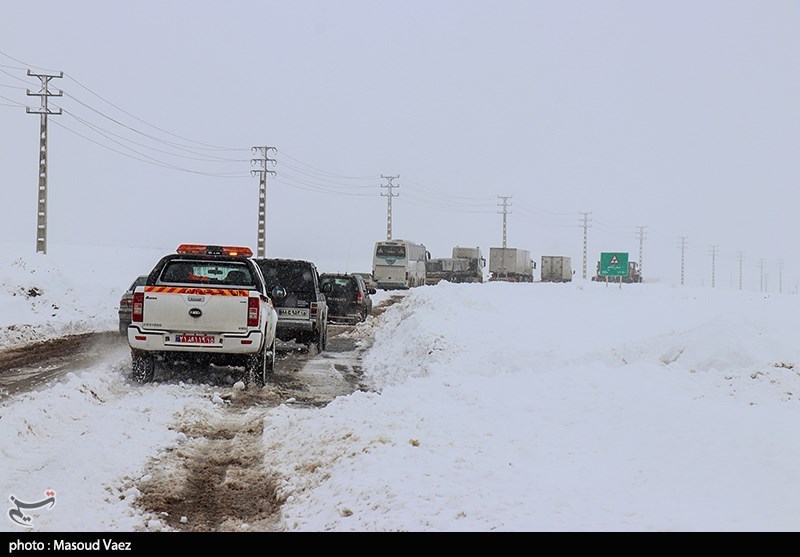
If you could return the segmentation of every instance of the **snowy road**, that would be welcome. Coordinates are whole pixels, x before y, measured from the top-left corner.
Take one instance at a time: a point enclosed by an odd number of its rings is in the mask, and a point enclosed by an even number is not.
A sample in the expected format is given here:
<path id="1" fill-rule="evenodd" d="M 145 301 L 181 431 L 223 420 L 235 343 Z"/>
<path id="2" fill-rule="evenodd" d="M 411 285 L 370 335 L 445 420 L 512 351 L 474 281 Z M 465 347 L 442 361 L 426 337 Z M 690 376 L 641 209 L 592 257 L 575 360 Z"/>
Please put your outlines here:
<path id="1" fill-rule="evenodd" d="M 123 339 L 110 335 L 84 335 L 36 345 L 36 349 L 5 351 L 0 356 L 0 383 L 4 389 L 0 435 L 19 441 L 3 450 L 5 491 L 23 501 L 36 500 L 46 490 L 56 491 L 58 504 L 52 511 L 42 511 L 33 518 L 34 529 L 117 531 L 172 529 L 202 531 L 254 529 L 265 531 L 278 529 L 280 503 L 265 468 L 263 445 L 263 417 L 278 404 L 317 407 L 360 387 L 360 356 L 368 340 L 351 337 L 352 326 L 331 325 L 328 350 L 321 354 L 290 342 L 280 345 L 275 374 L 266 387 L 258 391 L 239 390 L 228 368 L 207 369 L 200 378 L 192 368 L 157 371 L 155 383 L 140 385 L 129 379 L 129 351 Z M 14 531 L 18 526 L 4 520 L 0 529 Z M 78 514 L 63 512 L 77 505 L 83 510 Z"/>

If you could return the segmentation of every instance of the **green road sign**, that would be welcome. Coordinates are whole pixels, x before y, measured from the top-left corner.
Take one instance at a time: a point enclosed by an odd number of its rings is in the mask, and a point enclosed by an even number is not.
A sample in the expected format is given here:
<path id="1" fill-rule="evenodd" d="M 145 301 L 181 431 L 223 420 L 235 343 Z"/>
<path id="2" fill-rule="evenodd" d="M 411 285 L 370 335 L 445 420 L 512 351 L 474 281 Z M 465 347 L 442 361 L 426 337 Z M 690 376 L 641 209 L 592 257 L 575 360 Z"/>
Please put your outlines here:
<path id="1" fill-rule="evenodd" d="M 628 253 L 604 253 L 601 253 L 600 262 L 600 267 L 599 272 L 600 276 L 617 277 L 624 277 L 629 275 Z"/>

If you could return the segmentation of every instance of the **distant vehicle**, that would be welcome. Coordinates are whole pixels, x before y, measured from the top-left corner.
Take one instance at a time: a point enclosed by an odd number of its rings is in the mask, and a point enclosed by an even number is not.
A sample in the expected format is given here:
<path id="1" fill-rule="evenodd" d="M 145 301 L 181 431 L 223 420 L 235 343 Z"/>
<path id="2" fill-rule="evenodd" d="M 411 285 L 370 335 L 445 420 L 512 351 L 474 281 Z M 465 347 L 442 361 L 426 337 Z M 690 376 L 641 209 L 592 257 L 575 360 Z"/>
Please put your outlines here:
<path id="1" fill-rule="evenodd" d="M 340 274 L 322 273 L 320 277 L 320 282 L 326 292 L 326 297 L 328 304 L 328 322 L 363 322 L 372 314 L 373 304 L 369 294 L 376 294 L 375 288 L 368 288 L 362 277 L 356 274 Z"/>
<path id="2" fill-rule="evenodd" d="M 568 282 L 572 281 L 574 271 L 571 268 L 571 258 L 564 256 L 541 256 L 540 277 L 541 282 Z"/>
<path id="3" fill-rule="evenodd" d="M 280 341 L 293 341 L 310 346 L 314 345 L 320 353 L 327 347 L 327 318 L 328 308 L 324 291 L 320 286 L 319 275 L 315 263 L 306 260 L 263 258 L 254 259 L 261 270 L 278 312 L 277 336 Z"/>
<path id="4" fill-rule="evenodd" d="M 386 240 L 376 242 L 373 257 L 373 270 L 372 274 L 378 288 L 385 290 L 400 289 L 408 289 L 413 287 L 426 285 L 426 261 L 431 257 L 424 245 L 405 240 Z"/>
<path id="5" fill-rule="evenodd" d="M 351 273 L 355 275 L 361 276 L 364 281 L 367 288 L 369 289 L 373 289 L 377 290 L 378 286 L 374 280 L 371 273 L 366 273 L 360 272 L 362 273 Z"/>
<path id="6" fill-rule="evenodd" d="M 479 247 L 463 247 L 455 246 L 452 251 L 452 258 L 466 260 L 467 266 L 466 270 L 456 272 L 453 278 L 455 282 L 482 283 L 484 278 L 484 269 L 486 265 L 486 261 Z"/>
<path id="7" fill-rule="evenodd" d="M 128 327 L 131 322 L 131 310 L 134 291 L 136 287 L 145 285 L 148 277 L 147 275 L 140 275 L 123 294 L 120 300 L 118 312 L 119 318 L 119 331 L 121 335 L 126 336 L 128 331 Z"/>
<path id="8" fill-rule="evenodd" d="M 524 249 L 510 248 L 490 247 L 489 262 L 490 281 L 523 282 L 533 282 L 533 270 L 537 266 L 530 258 L 530 252 Z"/>
<path id="9" fill-rule="evenodd" d="M 436 285 L 443 280 L 447 282 L 463 282 L 469 268 L 469 263 L 467 259 L 449 258 L 434 258 L 426 261 L 426 285 Z"/>
<path id="10" fill-rule="evenodd" d="M 172 363 L 190 360 L 199 364 L 215 364 L 245 367 L 244 379 L 247 384 L 255 383 L 263 386 L 274 369 L 276 333 L 278 318 L 261 271 L 252 258 L 252 251 L 247 247 L 181 244 L 175 253 L 164 256 L 151 271 L 144 285 L 136 286 L 133 296 L 128 339 L 131 350 L 133 378 L 141 382 L 153 381 L 156 362 Z"/>
<path id="11" fill-rule="evenodd" d="M 642 283 L 643 279 L 641 274 L 639 271 L 637 262 L 631 261 L 628 262 L 628 275 L 619 277 L 620 276 L 602 276 L 600 273 L 600 261 L 597 261 L 596 275 L 591 278 L 592 281 L 602 282 L 625 283 Z"/>

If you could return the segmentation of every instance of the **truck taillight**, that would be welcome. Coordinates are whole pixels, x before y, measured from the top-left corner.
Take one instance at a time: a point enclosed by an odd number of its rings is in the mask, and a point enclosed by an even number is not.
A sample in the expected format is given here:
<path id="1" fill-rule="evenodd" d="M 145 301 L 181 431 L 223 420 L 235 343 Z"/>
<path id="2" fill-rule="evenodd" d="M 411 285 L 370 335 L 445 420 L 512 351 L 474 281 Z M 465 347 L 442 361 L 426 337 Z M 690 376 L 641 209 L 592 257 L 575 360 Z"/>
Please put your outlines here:
<path id="1" fill-rule="evenodd" d="M 257 327 L 259 324 L 259 315 L 260 305 L 259 298 L 255 297 L 250 297 L 248 301 L 248 308 L 247 327 Z"/>
<path id="2" fill-rule="evenodd" d="M 318 313 L 318 303 L 313 301 L 310 305 L 310 314 L 312 317 L 316 317 Z"/>
<path id="3" fill-rule="evenodd" d="M 131 316 L 132 322 L 142 322 L 143 320 L 144 292 L 138 292 L 133 294 L 133 298 Z"/>

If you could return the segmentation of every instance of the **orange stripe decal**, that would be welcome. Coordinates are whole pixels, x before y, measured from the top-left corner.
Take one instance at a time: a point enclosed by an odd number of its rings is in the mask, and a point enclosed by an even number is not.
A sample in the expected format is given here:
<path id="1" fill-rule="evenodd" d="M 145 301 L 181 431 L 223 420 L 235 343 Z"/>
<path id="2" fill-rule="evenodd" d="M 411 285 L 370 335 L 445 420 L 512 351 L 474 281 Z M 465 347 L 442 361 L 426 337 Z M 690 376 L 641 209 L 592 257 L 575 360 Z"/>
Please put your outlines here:
<path id="1" fill-rule="evenodd" d="M 178 287 L 156 286 L 146 286 L 144 292 L 177 294 L 200 295 L 242 296 L 247 297 L 250 291 L 241 289 L 207 288 L 190 288 Z"/>

